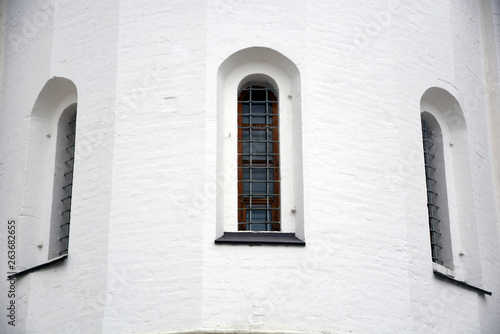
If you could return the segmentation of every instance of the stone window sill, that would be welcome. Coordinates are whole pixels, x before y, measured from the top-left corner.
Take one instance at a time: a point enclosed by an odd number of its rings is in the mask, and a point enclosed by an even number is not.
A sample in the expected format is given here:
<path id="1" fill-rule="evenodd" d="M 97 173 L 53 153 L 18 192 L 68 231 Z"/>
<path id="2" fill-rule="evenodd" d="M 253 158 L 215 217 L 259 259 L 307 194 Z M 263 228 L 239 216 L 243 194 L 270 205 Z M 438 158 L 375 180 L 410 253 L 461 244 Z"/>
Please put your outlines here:
<path id="1" fill-rule="evenodd" d="M 222 237 L 215 240 L 215 244 L 234 244 L 257 245 L 271 245 L 294 246 L 305 246 L 305 241 L 302 240 L 296 237 L 294 233 L 268 232 L 225 232 Z"/>
<path id="2" fill-rule="evenodd" d="M 455 274 L 452 270 L 439 265 L 436 265 L 434 262 L 433 272 L 436 277 L 440 279 L 448 281 L 458 286 L 461 286 L 470 290 L 472 290 L 479 293 L 488 295 L 492 296 L 492 292 L 491 292 L 469 284 L 464 281 L 459 280 L 455 278 Z"/>
<path id="3" fill-rule="evenodd" d="M 68 254 L 64 254 L 64 255 L 59 256 L 48 261 L 44 263 L 19 271 L 15 273 L 7 273 L 9 274 L 7 278 L 10 279 L 16 278 L 16 279 L 21 277 L 32 272 L 40 270 L 53 265 L 62 261 L 63 261 L 68 258 Z"/>

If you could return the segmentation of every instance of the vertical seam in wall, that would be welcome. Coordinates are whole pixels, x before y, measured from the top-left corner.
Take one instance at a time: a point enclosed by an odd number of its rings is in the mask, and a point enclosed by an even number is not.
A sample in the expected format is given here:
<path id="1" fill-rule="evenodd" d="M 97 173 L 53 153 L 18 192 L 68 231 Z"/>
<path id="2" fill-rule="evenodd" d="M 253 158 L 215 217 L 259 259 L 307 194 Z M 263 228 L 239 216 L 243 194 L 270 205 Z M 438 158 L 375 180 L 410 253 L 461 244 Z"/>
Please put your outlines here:
<path id="1" fill-rule="evenodd" d="M 488 155 L 491 157 L 492 163 L 490 168 L 490 172 L 494 180 L 495 184 L 493 191 L 495 195 L 495 218 L 497 226 L 497 233 L 500 229 L 499 217 L 500 205 L 499 191 L 500 183 L 500 176 L 499 172 L 500 168 L 499 155 L 497 154 L 500 150 L 500 138 L 495 135 L 495 124 L 499 124 L 495 117 L 495 98 L 497 101 L 499 83 L 498 62 L 498 46 L 496 41 L 495 24 L 495 18 L 492 5 L 493 0 L 482 0 L 479 2 L 481 22 L 481 31 L 484 59 L 484 75 L 488 86 L 486 99 L 486 103 L 489 109 L 486 114 L 489 131 L 488 139 L 489 143 Z M 490 56 L 488 50 L 491 46 L 495 48 L 494 56 Z M 481 282 L 484 287 L 484 273 L 481 271 Z M 488 40 L 492 40 L 492 45 L 488 48 Z M 491 21 L 487 20 L 487 14 Z M 482 237 L 478 232 L 478 238 Z M 500 239 L 499 233 L 497 240 Z"/>

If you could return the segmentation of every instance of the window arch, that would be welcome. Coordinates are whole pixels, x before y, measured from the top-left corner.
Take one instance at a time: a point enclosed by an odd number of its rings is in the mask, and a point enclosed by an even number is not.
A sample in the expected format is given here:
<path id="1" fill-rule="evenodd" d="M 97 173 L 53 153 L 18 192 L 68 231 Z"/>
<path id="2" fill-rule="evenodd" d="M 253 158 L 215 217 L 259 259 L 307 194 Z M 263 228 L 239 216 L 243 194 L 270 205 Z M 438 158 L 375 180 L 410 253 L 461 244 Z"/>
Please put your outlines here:
<path id="1" fill-rule="evenodd" d="M 469 137 L 465 115 L 457 99 L 445 89 L 437 87 L 430 87 L 422 96 L 420 103 L 421 118 L 427 200 L 428 226 L 431 239 L 431 251 L 434 271 L 444 275 L 480 286 L 482 278 L 476 217 L 475 200 L 470 158 Z"/>
<path id="2" fill-rule="evenodd" d="M 23 218 L 22 225 L 19 232 L 24 246 L 19 258 L 21 273 L 64 258 L 68 252 L 70 215 L 73 196 L 73 187 L 72 176 L 75 154 L 77 102 L 77 88 L 71 80 L 60 77 L 54 77 L 46 82 L 38 96 L 31 111 L 29 135 L 27 169 L 25 191 L 23 206 L 31 209 L 31 214 Z"/>
<path id="3" fill-rule="evenodd" d="M 219 66 L 217 86 L 217 136 L 216 243 L 238 243 L 243 234 L 246 239 L 243 243 L 267 243 L 304 245 L 304 200 L 303 183 L 301 97 L 300 74 L 296 65 L 282 54 L 272 49 L 261 47 L 252 47 L 233 53 Z M 246 103 L 249 109 L 250 104 L 262 105 L 273 110 L 264 115 L 267 121 L 276 123 L 266 125 L 268 130 L 275 128 L 272 133 L 273 138 L 266 137 L 267 142 L 254 142 L 253 148 L 251 139 L 243 139 L 244 132 L 239 133 L 239 128 L 250 127 L 250 123 L 244 123 L 243 107 Z M 266 149 L 259 155 L 267 158 L 259 162 L 259 166 L 253 165 L 250 173 L 250 159 L 244 161 L 251 149 Z M 250 102 L 250 92 L 263 92 L 269 95 Z M 265 185 L 256 196 L 254 183 Z M 253 131 L 260 131 L 263 124 L 252 126 Z M 258 120 L 262 115 L 251 115 Z M 248 187 L 246 195 L 243 191 L 243 187 Z M 244 144 L 249 151 L 243 152 Z M 239 116 L 241 125 L 237 125 Z M 250 194 L 250 182 L 253 188 Z"/>
<path id="4" fill-rule="evenodd" d="M 279 140 L 279 123 L 278 102 L 274 88 L 267 82 L 261 83 L 249 81 L 239 93 L 238 102 L 238 231 L 281 231 L 280 216 L 280 163 Z"/>

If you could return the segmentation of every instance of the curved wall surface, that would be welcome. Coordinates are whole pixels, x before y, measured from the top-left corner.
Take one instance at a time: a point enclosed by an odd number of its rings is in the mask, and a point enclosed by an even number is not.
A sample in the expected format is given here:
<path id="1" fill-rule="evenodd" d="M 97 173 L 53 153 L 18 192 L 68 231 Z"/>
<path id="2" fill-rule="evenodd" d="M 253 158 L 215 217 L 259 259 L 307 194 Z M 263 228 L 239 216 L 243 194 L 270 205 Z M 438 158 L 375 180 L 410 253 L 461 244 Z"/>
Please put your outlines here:
<path id="1" fill-rule="evenodd" d="M 0 322 L 1 333 L 493 333 L 500 329 L 500 242 L 498 205 L 500 144 L 498 38 L 499 1 L 335 1 L 134 1 L 128 0 L 90 1 L 46 0 L 1 2 L 0 143 L 0 231 L 2 267 L 0 284 L 1 306 L 7 313 Z M 248 80 L 269 81 L 279 99 L 280 204 L 281 231 L 260 232 L 238 231 L 237 138 L 238 91 Z M 72 190 L 68 256 L 49 256 L 50 228 L 52 166 L 57 166 L 50 144 L 58 115 L 70 105 L 78 110 Z M 444 220 L 445 261 L 433 263 L 421 119 L 429 120 L 439 141 L 438 175 L 442 180 Z M 15 225 L 15 247 L 9 245 L 11 226 Z M 11 249 L 15 249 L 15 265 L 7 267 Z M 259 194 L 252 194 L 261 205 Z"/>

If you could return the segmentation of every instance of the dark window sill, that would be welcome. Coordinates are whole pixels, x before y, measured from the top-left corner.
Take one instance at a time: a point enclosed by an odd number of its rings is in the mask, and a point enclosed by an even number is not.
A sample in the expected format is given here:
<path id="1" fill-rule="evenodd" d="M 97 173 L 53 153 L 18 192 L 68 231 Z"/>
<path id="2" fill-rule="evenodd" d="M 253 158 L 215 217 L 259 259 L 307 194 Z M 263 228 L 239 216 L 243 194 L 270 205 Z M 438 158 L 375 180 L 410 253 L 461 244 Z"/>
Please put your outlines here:
<path id="1" fill-rule="evenodd" d="M 492 292 L 484 290 L 475 286 L 469 284 L 463 281 L 460 281 L 446 275 L 436 270 L 434 270 L 434 275 L 439 278 L 445 280 L 449 281 L 456 285 L 461 286 L 479 293 L 483 294 L 492 295 Z"/>
<path id="2" fill-rule="evenodd" d="M 16 273 L 7 273 L 10 274 L 7 278 L 10 279 L 16 278 L 16 279 L 30 273 L 50 266 L 56 263 L 60 262 L 64 260 L 68 257 L 68 253 L 63 255 L 59 256 L 50 260 L 46 262 L 27 269 L 25 269 Z"/>
<path id="3" fill-rule="evenodd" d="M 296 237 L 294 233 L 280 233 L 276 232 L 272 233 L 268 232 L 225 232 L 222 237 L 215 240 L 215 244 L 235 244 L 258 245 L 273 245 L 296 246 L 305 246 L 305 241 L 302 240 Z"/>

